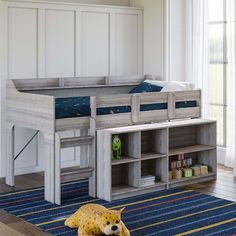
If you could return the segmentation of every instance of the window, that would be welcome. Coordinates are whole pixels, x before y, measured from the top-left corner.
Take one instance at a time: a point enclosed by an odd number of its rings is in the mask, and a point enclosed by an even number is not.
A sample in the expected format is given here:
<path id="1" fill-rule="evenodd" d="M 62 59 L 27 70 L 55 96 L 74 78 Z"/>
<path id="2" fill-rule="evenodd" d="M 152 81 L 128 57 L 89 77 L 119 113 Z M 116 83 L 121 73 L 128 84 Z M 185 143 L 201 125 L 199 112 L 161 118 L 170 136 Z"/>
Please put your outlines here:
<path id="1" fill-rule="evenodd" d="M 209 81 L 209 92 L 208 90 L 209 98 L 209 114 L 210 118 L 217 120 L 217 135 L 218 133 L 217 141 L 219 146 L 226 146 L 227 142 L 227 71 L 228 67 L 227 44 L 228 41 L 227 36 L 227 26 L 230 22 L 227 18 L 227 0 L 209 0 Z"/>

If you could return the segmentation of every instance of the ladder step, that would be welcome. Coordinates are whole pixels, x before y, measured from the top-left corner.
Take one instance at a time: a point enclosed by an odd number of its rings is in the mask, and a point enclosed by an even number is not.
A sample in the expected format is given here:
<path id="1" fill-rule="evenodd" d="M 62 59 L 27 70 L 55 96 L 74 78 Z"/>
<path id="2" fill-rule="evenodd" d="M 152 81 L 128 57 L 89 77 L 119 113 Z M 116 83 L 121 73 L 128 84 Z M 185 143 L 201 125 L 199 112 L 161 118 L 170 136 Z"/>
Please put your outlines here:
<path id="1" fill-rule="evenodd" d="M 75 147 L 79 146 L 90 145 L 92 144 L 92 140 L 95 138 L 92 136 L 78 136 L 80 137 L 76 137 L 62 138 L 61 141 L 61 147 L 62 149 L 65 148 Z"/>
<path id="2" fill-rule="evenodd" d="M 69 171 L 63 172 L 61 174 L 62 177 L 74 175 L 79 175 L 89 177 L 92 173 L 94 169 L 90 167 L 85 167 L 87 168 L 79 168 L 76 170 Z"/>

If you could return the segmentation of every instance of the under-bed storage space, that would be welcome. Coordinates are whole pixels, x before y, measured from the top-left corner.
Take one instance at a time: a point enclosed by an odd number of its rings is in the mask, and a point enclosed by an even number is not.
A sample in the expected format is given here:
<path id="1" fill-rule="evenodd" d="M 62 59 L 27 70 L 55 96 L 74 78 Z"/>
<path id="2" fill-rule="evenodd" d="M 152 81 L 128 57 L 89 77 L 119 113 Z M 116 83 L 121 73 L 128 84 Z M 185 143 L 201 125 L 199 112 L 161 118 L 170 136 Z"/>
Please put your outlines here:
<path id="1" fill-rule="evenodd" d="M 134 126 L 115 128 L 100 130 L 97 133 L 98 143 L 97 147 L 98 155 L 97 163 L 98 181 L 97 189 L 98 197 L 109 201 L 122 198 L 151 192 L 174 187 L 181 186 L 204 181 L 213 180 L 216 178 L 216 165 L 217 161 L 216 146 L 216 123 L 213 121 L 199 119 L 189 120 L 171 122 L 165 122 L 157 124 L 138 125 Z M 121 156 L 118 160 L 114 160 L 113 156 L 112 141 L 114 136 L 119 137 L 121 144 Z"/>

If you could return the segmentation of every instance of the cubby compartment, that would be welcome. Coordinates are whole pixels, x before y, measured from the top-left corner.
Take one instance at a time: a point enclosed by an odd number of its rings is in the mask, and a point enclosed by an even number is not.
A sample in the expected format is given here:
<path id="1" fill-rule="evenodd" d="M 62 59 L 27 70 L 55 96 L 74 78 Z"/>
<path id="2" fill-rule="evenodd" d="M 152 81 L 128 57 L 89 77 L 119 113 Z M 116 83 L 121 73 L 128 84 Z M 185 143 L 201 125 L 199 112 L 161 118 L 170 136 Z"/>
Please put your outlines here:
<path id="1" fill-rule="evenodd" d="M 159 129 L 155 130 L 150 130 L 141 132 L 141 156 L 142 160 L 146 160 L 153 159 L 162 158 L 166 156 L 168 151 L 167 142 L 168 139 L 167 134 L 167 129 Z"/>
<path id="2" fill-rule="evenodd" d="M 216 143 L 216 124 L 214 123 L 208 123 L 210 124 L 205 124 L 195 125 L 183 127 L 174 127 L 169 129 L 169 155 L 172 156 L 185 153 L 189 153 L 205 151 L 215 149 Z"/>
<path id="3" fill-rule="evenodd" d="M 111 150 L 112 165 L 117 165 L 125 163 L 128 163 L 137 162 L 139 158 L 140 160 L 140 132 L 132 132 L 134 133 L 129 133 L 113 134 L 111 137 L 112 140 L 114 136 L 118 136 L 121 142 L 121 154 L 120 158 L 114 159 L 113 156 L 116 156 L 116 153 L 113 154 L 113 151 Z"/>
<path id="4" fill-rule="evenodd" d="M 141 163 L 141 183 L 143 183 L 144 185 L 141 185 L 141 187 L 145 187 L 144 186 L 146 181 L 150 183 L 150 178 L 153 177 L 155 178 L 153 184 L 160 185 L 164 183 L 167 183 L 167 157 L 159 159 L 142 160 Z M 146 179 L 148 180 L 145 180 Z"/>
<path id="5" fill-rule="evenodd" d="M 199 182 L 211 180 L 216 177 L 216 154 L 216 149 L 210 149 L 212 150 L 194 152 L 185 154 L 184 153 L 181 160 L 181 157 L 177 155 L 169 157 L 169 171 L 171 171 L 172 175 L 173 178 L 169 180 L 169 186 L 172 187 L 182 186 L 186 185 L 186 182 L 190 183 L 188 184 Z M 174 176 L 174 171 L 178 171 L 177 172 L 176 176 Z M 184 173 L 188 173 L 186 177 Z M 189 176 L 189 169 L 191 174 Z M 174 165 L 175 166 L 177 167 L 173 169 Z M 207 169 L 207 174 L 206 172 Z"/>
<path id="6" fill-rule="evenodd" d="M 112 166 L 112 194 L 113 198 L 120 195 L 127 193 L 125 192 L 133 191 L 140 186 L 140 162 L 136 162 L 134 163 L 123 164 Z"/>

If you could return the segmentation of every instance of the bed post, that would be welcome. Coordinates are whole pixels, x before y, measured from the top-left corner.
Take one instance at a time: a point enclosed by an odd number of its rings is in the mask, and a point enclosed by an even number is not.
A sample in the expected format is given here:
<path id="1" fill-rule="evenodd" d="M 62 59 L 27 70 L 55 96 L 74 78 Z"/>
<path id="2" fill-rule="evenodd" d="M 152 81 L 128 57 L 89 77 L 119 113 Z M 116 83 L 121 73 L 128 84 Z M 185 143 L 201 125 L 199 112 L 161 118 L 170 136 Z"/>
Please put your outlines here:
<path id="1" fill-rule="evenodd" d="M 138 124 L 136 123 L 140 122 L 140 96 L 138 94 L 134 94 L 133 96 L 132 94 L 131 101 L 131 106 L 132 112 L 131 110 L 132 121 L 134 124 Z"/>
<path id="2" fill-rule="evenodd" d="M 6 156 L 7 154 L 6 167 L 6 184 L 12 186 L 14 186 L 15 183 L 14 178 L 14 139 L 15 129 L 14 125 L 8 122 L 6 122 L 6 129 L 7 141 L 6 139 L 7 145 L 7 151 Z"/>
<path id="3" fill-rule="evenodd" d="M 43 133 L 44 137 L 45 151 L 45 160 L 46 158 L 45 167 L 45 172 L 44 177 L 45 181 L 44 186 L 45 184 L 45 191 L 44 196 L 45 194 L 45 200 L 51 202 L 51 203 L 55 203 L 55 133 Z"/>
<path id="4" fill-rule="evenodd" d="M 175 94 L 173 93 L 168 93 L 168 120 L 173 120 L 175 117 Z"/>
<path id="5" fill-rule="evenodd" d="M 61 138 L 59 133 L 57 131 L 55 134 L 55 203 L 59 205 L 61 205 Z"/>
<path id="6" fill-rule="evenodd" d="M 89 179 L 89 195 L 93 197 L 96 197 L 96 114 L 97 106 L 96 97 L 90 97 L 90 105 L 91 111 L 90 124 L 89 135 L 93 137 L 92 142 L 92 143 L 89 147 L 89 167 L 93 168 L 92 175 Z"/>

